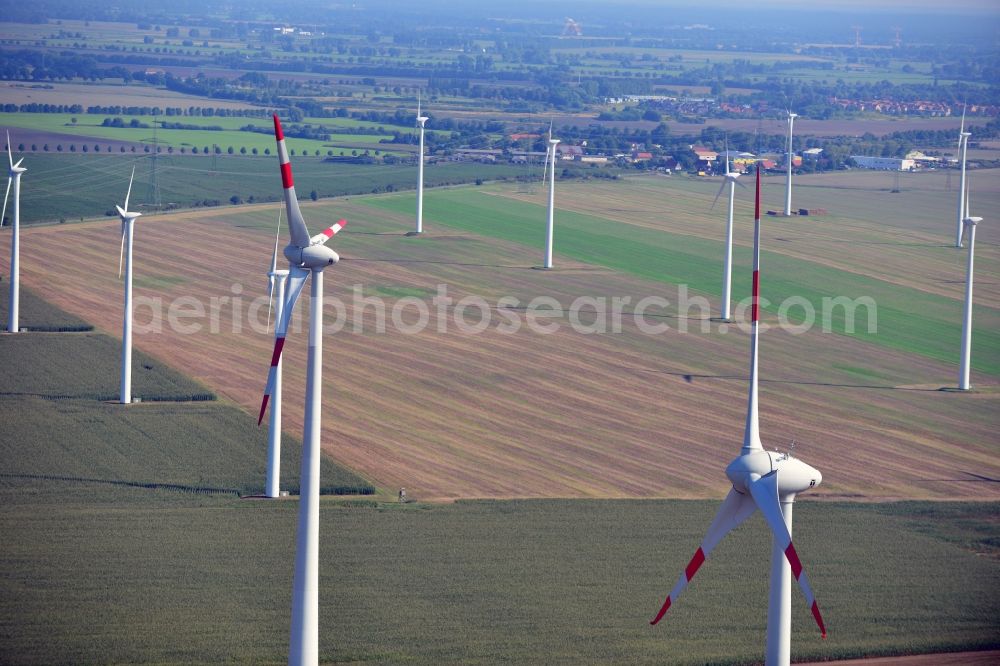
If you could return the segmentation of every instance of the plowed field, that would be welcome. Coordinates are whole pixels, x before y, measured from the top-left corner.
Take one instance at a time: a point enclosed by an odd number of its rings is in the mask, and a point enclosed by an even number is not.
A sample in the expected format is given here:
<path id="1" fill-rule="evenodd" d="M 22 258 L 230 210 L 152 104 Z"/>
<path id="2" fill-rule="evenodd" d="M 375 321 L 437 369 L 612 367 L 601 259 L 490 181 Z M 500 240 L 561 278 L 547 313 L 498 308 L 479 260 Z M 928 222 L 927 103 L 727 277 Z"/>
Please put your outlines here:
<path id="1" fill-rule="evenodd" d="M 641 298 L 653 295 L 678 303 L 678 287 L 558 254 L 560 235 L 573 232 L 557 222 L 557 271 L 538 271 L 541 248 L 463 229 L 463 220 L 426 218 L 427 236 L 406 239 L 413 217 L 352 199 L 302 206 L 313 231 L 343 215 L 351 222 L 333 244 L 344 260 L 326 273 L 326 294 L 347 307 L 326 306 L 328 332 L 324 346 L 323 447 L 328 454 L 392 491 L 404 485 L 411 497 L 721 497 L 728 486 L 722 471 L 741 443 L 745 407 L 747 336 L 732 326 L 726 334 L 699 309 L 651 308 L 645 322 L 670 326 L 658 335 L 643 332 L 629 313 Z M 1000 499 L 997 376 L 981 371 L 972 373 L 977 392 L 967 394 L 938 390 L 956 383 L 956 364 L 842 335 L 812 331 L 798 336 L 775 328 L 762 337 L 761 425 L 765 446 L 794 452 L 824 472 L 824 484 L 810 495 L 832 498 L 941 498 Z M 256 302 L 257 331 L 247 322 L 251 301 L 264 294 L 276 209 L 273 205 L 140 218 L 136 224 L 135 265 L 138 329 L 161 328 L 136 335 L 135 346 L 192 375 L 252 413 L 258 406 L 273 339 L 263 330 L 267 300 Z M 857 213 L 835 229 L 802 219 L 767 221 L 766 250 L 872 279 L 895 282 L 947 302 L 960 300 L 964 264 L 958 251 L 928 255 L 924 246 L 945 247 L 949 229 L 936 235 L 927 226 L 926 199 L 903 195 L 890 223 Z M 112 221 L 29 230 L 22 240 L 22 272 L 26 285 L 112 334 L 121 331 L 121 284 L 117 281 L 118 222 Z M 698 240 L 719 234 L 722 205 L 707 218 L 715 183 L 664 189 L 643 182 L 562 185 L 558 205 L 605 217 L 609 237 L 641 225 Z M 593 308 L 585 308 L 575 327 L 566 315 L 540 322 L 560 326 L 551 335 L 532 331 L 523 308 L 537 296 L 552 297 L 562 309 L 582 297 L 630 298 L 619 332 L 595 333 Z M 304 325 L 286 344 L 284 419 L 288 431 L 300 430 L 306 344 Z M 995 233 L 983 230 L 977 287 L 988 325 L 997 315 Z M 842 212 L 857 203 L 861 184 L 814 181 L 817 202 L 841 201 Z M 481 296 L 491 309 L 432 304 L 438 285 L 446 285 L 449 297 Z M 429 309 L 425 331 L 408 335 L 390 322 L 394 305 L 406 326 L 417 324 L 418 307 L 415 298 Z M 354 303 L 353 290 L 386 306 L 387 332 L 378 333 L 376 306 Z M 532 197 L 497 187 L 489 191 L 502 211 L 513 198 Z M 455 319 L 461 313 L 466 329 L 488 316 L 488 324 L 480 334 L 461 330 Z M 984 211 L 996 208 L 996 193 L 972 198 Z M 450 191 L 428 191 L 428 206 Z M 537 206 L 540 242 L 545 209 Z M 697 215 L 716 226 L 699 228 Z M 737 243 L 747 244 L 745 223 Z M 986 360 L 997 349 L 979 349 Z M 517 333 L 503 331 L 517 320 Z"/>

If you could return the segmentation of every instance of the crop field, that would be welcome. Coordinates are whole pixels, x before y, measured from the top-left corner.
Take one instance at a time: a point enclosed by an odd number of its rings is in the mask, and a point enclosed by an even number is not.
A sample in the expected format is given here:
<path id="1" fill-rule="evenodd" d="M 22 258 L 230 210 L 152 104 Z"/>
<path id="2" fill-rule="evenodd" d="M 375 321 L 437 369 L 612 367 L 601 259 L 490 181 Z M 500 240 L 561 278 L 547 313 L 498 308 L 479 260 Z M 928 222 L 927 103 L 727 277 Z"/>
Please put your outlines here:
<path id="1" fill-rule="evenodd" d="M 511 185 L 427 192 L 424 238 L 403 237 L 412 226 L 412 196 L 361 197 L 302 205 L 312 228 L 344 216 L 350 223 L 334 242 L 343 262 L 329 271 L 323 447 L 333 459 L 388 488 L 404 487 L 418 499 L 466 497 L 638 497 L 719 498 L 727 488 L 721 470 L 738 447 L 744 419 L 747 338 L 743 331 L 713 322 L 721 260 L 722 212 L 707 213 L 716 182 L 662 178 L 560 185 L 555 272 L 538 271 L 545 213 L 539 198 Z M 826 475 L 817 497 L 997 499 L 997 380 L 995 235 L 983 228 L 977 262 L 982 298 L 975 317 L 973 394 L 942 391 L 956 382 L 963 257 L 949 248 L 951 195 L 940 180 L 898 197 L 891 216 L 874 181 L 859 186 L 852 172 L 845 180 L 800 178 L 796 205 L 827 205 L 827 218 L 766 218 L 763 296 L 776 303 L 789 294 L 859 297 L 872 293 L 877 303 L 879 335 L 845 336 L 836 317 L 828 334 L 818 326 L 799 334 L 774 327 L 762 340 L 762 434 L 769 449 L 791 446 Z M 270 352 L 263 273 L 273 245 L 276 206 L 180 213 L 139 220 L 136 237 L 136 278 L 152 280 L 136 293 L 149 300 L 136 314 L 148 330 L 135 343 L 255 414 Z M 118 310 L 106 308 L 102 294 L 119 292 L 112 270 L 100 270 L 118 255 L 118 222 L 30 229 L 22 245 L 24 280 L 45 297 L 111 331 L 118 329 Z M 302 334 L 293 333 L 287 346 L 286 390 L 290 400 L 301 399 L 305 350 Z M 584 307 L 575 324 L 567 310 L 580 298 L 628 298 L 620 326 Z M 745 298 L 750 227 L 745 196 L 740 201 L 735 301 Z M 555 298 L 557 331 L 539 334 L 523 309 L 538 296 Z M 649 310 L 646 324 L 667 324 L 653 332 L 642 330 L 632 308 L 647 295 L 670 300 Z M 996 189 L 980 171 L 975 199 L 985 210 L 996 206 Z M 76 251 L 53 269 L 43 259 L 68 243 Z M 179 298 L 187 315 L 180 326 L 166 324 Z M 682 285 L 708 302 L 681 305 Z M 764 206 L 774 206 L 781 188 L 768 184 Z M 445 284 L 451 305 L 430 300 Z M 287 414 L 290 432 L 301 427 L 301 414 Z M 418 301 L 430 312 L 421 331 Z M 772 308 L 764 323 L 779 323 Z M 481 296 L 482 308 L 463 300 Z"/>
<path id="2" fill-rule="evenodd" d="M 103 215 L 123 201 L 132 165 L 136 170 L 131 200 L 133 207 L 148 214 L 154 199 L 150 186 L 152 175 L 151 156 L 144 154 L 36 154 L 27 155 L 24 164 L 29 170 L 22 178 L 22 223 L 71 221 Z M 162 205 L 170 207 L 189 207 L 205 205 L 230 206 L 232 195 L 244 201 L 275 201 L 282 195 L 276 157 L 234 155 L 206 156 L 160 154 L 157 159 L 157 178 Z M 296 156 L 294 166 L 298 193 L 305 199 L 315 189 L 320 197 L 366 194 L 373 191 L 414 189 L 416 181 L 416 164 L 352 164 L 323 162 L 323 158 Z M 487 179 L 518 178 L 528 173 L 523 166 L 470 163 L 427 164 L 424 183 L 428 187 L 471 182 L 478 178 Z"/>
<path id="3" fill-rule="evenodd" d="M 952 359 L 955 341 L 948 336 L 961 314 L 961 301 L 931 295 L 903 285 L 908 275 L 891 281 L 875 280 L 859 270 L 848 272 L 834 265 L 820 266 L 813 255 L 810 263 L 787 255 L 792 253 L 770 251 L 762 256 L 769 269 L 768 291 L 773 311 L 790 298 L 804 299 L 816 313 L 823 310 L 823 297 L 847 296 L 853 299 L 865 295 L 878 303 L 878 327 L 857 328 L 855 335 L 873 343 L 946 361 Z M 641 228 L 626 223 L 610 234 L 606 217 L 567 212 L 562 215 L 564 234 L 558 246 L 567 257 L 621 271 L 649 280 L 688 285 L 692 290 L 708 295 L 719 283 L 718 241 L 686 239 L 681 251 L 678 237 L 661 229 Z M 455 190 L 440 194 L 427 209 L 427 215 L 449 227 L 528 245 L 537 238 L 536 206 L 532 204 L 497 203 L 495 199 L 470 190 Z M 995 333 L 999 313 L 995 307 L 977 310 L 979 325 L 975 334 L 986 353 L 979 355 L 978 368 L 1000 378 L 1000 336 Z M 375 204 L 403 214 L 410 202 L 401 197 L 376 199 Z M 749 276 L 745 273 L 733 277 L 736 293 L 749 293 Z M 943 264 L 954 259 L 954 248 L 939 248 L 931 256 Z M 809 230 L 798 230 L 793 238 L 782 238 L 783 242 L 810 245 Z M 825 226 L 828 241 L 843 231 L 839 218 Z M 843 312 L 838 312 L 831 323 L 834 330 L 844 330 Z M 987 250 L 987 266 L 996 269 L 998 257 Z M 747 264 L 750 255 L 748 250 L 740 258 Z M 874 259 L 869 255 L 857 263 Z M 628 213 L 616 216 L 620 222 Z M 892 266 L 878 269 L 892 272 Z M 596 190 L 593 199 L 602 198 Z M 808 248 L 804 254 L 815 254 Z M 920 309 L 921 317 L 913 316 Z"/>
<path id="4" fill-rule="evenodd" d="M 0 352 L 5 361 L 0 368 L 0 417 L 5 425 L 0 440 L 0 483 L 8 490 L 19 487 L 28 491 L 60 489 L 83 495 L 90 489 L 135 487 L 168 489 L 193 492 L 254 493 L 263 490 L 267 444 L 266 428 L 259 429 L 250 417 L 232 405 L 216 403 L 211 391 L 140 351 L 133 355 L 133 395 L 143 402 L 125 407 L 117 403 L 118 396 L 121 343 L 108 335 L 93 333 L 28 333 L 0 336 Z M 366 481 L 324 459 L 323 492 L 349 492 L 370 487 Z M 297 489 L 300 441 L 286 434 L 282 449 L 282 489 Z"/>
<path id="5" fill-rule="evenodd" d="M 38 297 L 31 291 L 22 285 L 19 290 L 19 328 L 23 330 L 50 332 L 83 332 L 93 330 L 93 326 L 79 318 L 65 311 L 55 307 L 48 302 Z M 0 284 L 3 297 L 0 301 L 0 327 L 5 331 L 7 326 L 9 310 L 9 283 L 5 274 Z"/>
<path id="6" fill-rule="evenodd" d="M 6 81 L 0 83 L 0 104 L 43 104 L 66 105 L 81 103 L 81 99 L 85 99 L 88 106 L 179 106 L 184 107 L 193 106 L 217 108 L 240 109 L 252 108 L 254 106 L 245 102 L 217 99 L 208 99 L 155 87 L 133 83 L 127 86 L 103 83 L 63 82 L 47 82 L 43 85 Z"/>
<path id="7" fill-rule="evenodd" d="M 20 127 L 31 130 L 58 132 L 81 137 L 81 145 L 83 139 L 100 139 L 153 145 L 154 133 L 152 128 L 106 127 L 102 125 L 105 116 L 90 114 L 80 114 L 0 113 L 0 124 L 10 127 Z M 178 149 L 202 148 L 217 145 L 225 152 L 230 148 L 274 152 L 274 134 L 245 131 L 237 129 L 209 130 L 169 129 L 157 128 L 155 139 L 158 145 Z M 329 141 L 289 138 L 288 145 L 290 150 L 314 152 L 318 150 L 323 157 L 331 147 L 344 143 L 371 145 L 372 151 L 387 148 L 378 142 L 383 139 L 391 139 L 392 135 L 342 134 L 331 134 Z M 237 126 L 252 125 L 266 126 L 267 120 L 226 119 L 226 125 L 236 125 L 235 121 L 244 121 Z M 188 124 L 217 125 L 223 126 L 222 122 L 212 122 L 211 118 L 197 118 L 195 123 L 188 123 L 184 117 L 175 117 L 177 122 Z M 152 118 L 147 115 L 134 118 L 145 124 L 152 125 Z M 133 118 L 129 116 L 122 116 L 126 126 Z M 69 151 L 68 145 L 63 149 Z"/>
<path id="8" fill-rule="evenodd" d="M 33 368 L 35 377 L 18 367 L 2 368 L 0 410 L 6 427 L 0 441 L 0 528 L 6 536 L 0 554 L 0 662 L 15 665 L 62 663 L 282 663 L 285 657 L 297 502 L 235 499 L 235 494 L 260 490 L 263 437 L 244 413 L 229 406 L 210 403 L 139 404 L 128 407 L 96 402 L 81 377 L 108 378 L 117 351 L 107 335 L 29 334 L 0 337 L 3 356 Z M 757 516 L 729 536 L 658 628 L 647 624 L 695 546 L 718 503 L 667 501 L 497 501 L 402 505 L 326 498 L 321 511 L 321 650 L 322 660 L 427 663 L 505 660 L 559 663 L 746 663 L 760 659 L 766 620 L 766 583 L 759 574 L 770 544 Z M 998 648 L 996 587 L 999 581 L 995 503 L 909 503 L 871 504 L 799 501 L 795 538 L 824 611 L 830 637 L 821 641 L 797 594 L 793 602 L 794 658 L 815 660 L 870 655 Z M 295 489 L 298 443 L 286 436 L 283 449 L 284 488 Z M 185 382 L 160 364 L 145 381 L 160 393 Z M 357 478 L 323 460 L 324 486 Z M 382 294 L 413 295 L 420 289 L 382 287 Z"/>
<path id="9" fill-rule="evenodd" d="M 14 113 L 0 113 L 0 120 L 13 127 L 23 127 L 54 131 L 69 131 L 74 129 L 74 124 L 80 132 L 101 125 L 103 119 L 121 117 L 126 124 L 133 119 L 153 127 L 154 117 L 147 115 L 136 116 L 108 114 L 33 113 L 23 112 Z M 155 118 L 160 123 L 177 123 L 202 127 L 217 127 L 227 130 L 239 131 L 242 127 L 251 126 L 270 132 L 273 139 L 273 123 L 270 117 L 182 116 L 170 116 L 160 115 Z M 348 118 L 309 118 L 303 119 L 302 124 L 326 127 L 335 132 L 337 128 L 360 128 L 375 129 L 383 126 L 379 123 Z M 355 135 L 361 137 L 370 137 L 379 138 L 372 135 Z M 167 129 L 161 130 L 169 133 L 179 131 Z M 78 122 L 73 123 L 74 117 Z M 404 129 L 398 127 L 392 129 Z"/>
<path id="10" fill-rule="evenodd" d="M 463 502 L 447 505 L 394 505 L 324 500 L 320 515 L 320 650 L 322 663 L 360 662 L 429 664 L 498 662 L 681 664 L 756 662 L 763 654 L 767 600 L 765 571 L 769 548 L 761 519 L 754 517 L 725 540 L 658 627 L 647 625 L 692 552 L 717 506 L 715 502 L 558 500 Z M 297 503 L 249 501 L 226 496 L 111 486 L 91 487 L 0 477 L 3 580 L 0 585 L 0 661 L 13 665 L 64 663 L 285 663 Z M 796 508 L 796 540 L 830 632 L 822 641 L 797 590 L 793 591 L 793 659 L 813 659 L 998 647 L 1000 565 L 995 557 L 996 515 L 994 504 L 911 503 L 878 505 L 802 502 Z"/>

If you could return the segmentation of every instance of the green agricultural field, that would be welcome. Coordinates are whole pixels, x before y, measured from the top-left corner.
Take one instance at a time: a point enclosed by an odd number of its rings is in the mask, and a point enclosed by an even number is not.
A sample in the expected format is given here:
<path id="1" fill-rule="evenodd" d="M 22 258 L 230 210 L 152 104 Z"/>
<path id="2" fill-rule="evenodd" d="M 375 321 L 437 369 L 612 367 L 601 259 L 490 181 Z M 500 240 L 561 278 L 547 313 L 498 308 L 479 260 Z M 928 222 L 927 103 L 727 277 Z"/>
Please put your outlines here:
<path id="1" fill-rule="evenodd" d="M 126 407 L 117 404 L 121 342 L 99 333 L 28 333 L 0 336 L 0 354 L 6 360 L 0 367 L 0 419 L 5 425 L 0 440 L 0 476 L 10 484 L 53 483 L 60 487 L 148 486 L 247 494 L 261 491 L 264 484 L 264 458 L 267 446 L 266 428 L 258 428 L 251 417 L 231 405 L 212 402 L 214 395 L 204 387 L 141 352 L 134 351 L 133 394 L 144 402 Z M 370 485 L 355 475 L 324 459 L 322 473 L 324 492 L 371 492 Z M 282 453 L 283 489 L 296 489 L 301 448 L 297 438 L 285 435 Z"/>
<path id="2" fill-rule="evenodd" d="M 41 332 L 80 332 L 93 330 L 93 326 L 38 297 L 30 290 L 20 284 L 19 293 L 19 329 Z M 6 331 L 9 309 L 9 293 L 8 270 L 5 266 L 0 284 L 0 328 Z"/>
<path id="3" fill-rule="evenodd" d="M 30 332 L 21 335 L 0 337 L 0 346 L 7 361 L 0 367 L 0 396 L 32 396 L 55 400 L 63 398 L 84 399 L 95 401 L 117 401 L 119 393 L 121 341 L 101 333 L 59 334 L 34 334 Z M 214 400 L 215 396 L 209 389 L 187 378 L 136 349 L 133 353 L 133 396 L 146 401 Z"/>
<path id="4" fill-rule="evenodd" d="M 99 334 L 28 334 L 0 337 L 4 367 L 0 380 L 0 503 L 4 545 L 0 550 L 0 662 L 5 664 L 206 663 L 282 664 L 286 653 L 297 502 L 238 499 L 262 486 L 264 435 L 240 409 L 218 403 L 145 403 L 126 407 L 93 399 L 115 385 L 116 342 Z M 649 621 L 691 555 L 718 505 L 718 501 L 606 500 L 467 501 L 444 505 L 377 503 L 371 499 L 325 500 L 321 512 L 321 653 L 325 661 L 428 664 L 493 662 L 731 664 L 759 661 L 764 648 L 769 540 L 757 516 L 723 542 L 661 624 L 650 628 Z M 868 505 L 801 501 L 796 512 L 796 543 L 825 616 L 830 638 L 822 641 L 798 592 L 793 590 L 793 656 L 816 660 L 875 655 L 997 648 L 1000 615 L 997 505 L 993 503 L 908 503 Z M 161 367 L 145 368 L 146 392 L 191 391 L 198 386 Z M 283 487 L 294 490 L 299 446 L 288 436 L 283 445 Z M 323 460 L 323 485 L 365 485 L 361 479 Z"/>
<path id="5" fill-rule="evenodd" d="M 115 205 L 124 199 L 131 167 L 137 166 L 131 199 L 133 208 L 150 213 L 151 156 L 127 154 L 56 155 L 35 153 L 27 155 L 24 164 L 28 169 L 22 180 L 22 223 L 67 221 L 113 213 Z M 211 156 L 161 155 L 157 159 L 157 179 L 162 204 L 171 207 L 188 207 L 204 205 L 230 205 L 230 197 L 237 196 L 242 201 L 277 201 L 281 195 L 277 161 L 274 156 L 219 155 L 214 162 Z M 320 197 L 366 194 L 374 191 L 414 189 L 416 181 L 416 165 L 352 164 L 323 162 L 323 158 L 297 156 L 292 159 L 298 195 L 305 200 L 314 189 Z M 524 176 L 524 167 L 470 163 L 443 163 L 426 166 L 425 183 L 428 187 Z"/>
<path id="6" fill-rule="evenodd" d="M 69 131 L 78 128 L 90 128 L 103 123 L 104 119 L 120 117 L 127 125 L 133 118 L 152 127 L 154 123 L 153 116 L 117 116 L 110 114 L 77 114 L 19 113 L 0 113 L 0 119 L 12 126 L 51 131 Z M 155 118 L 158 123 L 177 123 L 202 127 L 218 127 L 224 130 L 238 131 L 245 126 L 252 126 L 273 133 L 273 120 L 269 117 L 189 116 L 172 116 L 160 115 Z M 319 118 L 309 117 L 297 124 L 321 126 L 336 132 L 337 128 L 355 128 L 376 129 L 385 125 L 379 123 L 348 118 Z M 177 130 L 163 130 L 169 132 Z"/>
<path id="7" fill-rule="evenodd" d="M 868 342 L 949 362 L 955 357 L 956 322 L 960 321 L 962 304 L 955 300 L 928 294 L 918 290 L 821 265 L 765 250 L 761 259 L 768 267 L 768 276 L 763 295 L 773 304 L 769 309 L 776 312 L 779 303 L 792 296 L 806 299 L 820 313 L 824 296 L 870 297 L 877 305 L 877 331 L 871 332 L 863 325 L 856 326 L 853 335 Z M 713 296 L 718 288 L 718 258 L 723 255 L 721 242 L 618 223 L 603 218 L 566 211 L 558 211 L 557 252 L 573 260 L 603 266 L 657 282 L 687 284 L 691 290 Z M 531 203 L 498 198 L 477 190 L 458 189 L 428 193 L 425 199 L 425 221 L 533 247 L 541 247 L 545 209 Z M 974 337 L 980 350 L 972 361 L 976 369 L 1000 377 L 1000 314 L 991 308 L 976 307 Z M 738 267 L 750 265 L 750 249 L 737 246 L 734 250 L 734 294 L 750 293 L 749 272 Z M 389 196 L 365 200 L 364 204 L 388 211 L 405 212 L 411 202 L 403 196 Z M 845 332 L 844 309 L 832 309 L 831 327 L 834 332 Z M 860 309 L 861 323 L 867 311 Z"/>
<path id="8" fill-rule="evenodd" d="M 718 502 L 538 500 L 407 506 L 324 501 L 321 510 L 320 652 L 324 662 L 416 663 L 731 664 L 757 662 L 764 651 L 769 543 L 763 522 L 756 516 L 726 539 L 657 628 L 647 624 L 691 556 Z M 0 583 L 0 658 L 5 664 L 96 663 L 285 663 L 297 503 L 249 501 L 220 496 L 0 477 L 3 579 Z M 982 543 L 982 531 L 952 527 L 952 519 L 991 524 L 988 539 L 997 539 L 995 505 L 867 505 L 800 502 L 796 511 L 796 542 L 830 631 L 822 641 L 797 589 L 793 591 L 793 658 L 816 660 L 875 655 L 998 647 L 1000 562 L 954 542 L 955 532 Z"/>
<path id="9" fill-rule="evenodd" d="M 85 141 L 91 151 L 100 140 L 130 142 L 153 145 L 154 135 L 151 116 L 139 116 L 134 118 L 150 128 L 106 127 L 102 125 L 105 116 L 89 114 L 0 113 L 0 125 L 34 131 L 62 133 L 80 137 L 75 150 L 81 151 Z M 237 152 L 241 149 L 274 152 L 275 146 L 273 133 L 241 131 L 237 128 L 249 124 L 270 125 L 266 120 L 235 119 L 244 121 L 236 128 L 219 130 L 157 129 L 155 139 L 159 145 L 176 150 L 219 146 L 225 152 L 231 145 Z M 334 146 L 340 144 L 371 144 L 371 150 L 380 150 L 384 147 L 378 142 L 384 139 L 392 139 L 392 135 L 342 134 L 333 133 L 328 141 L 322 141 L 289 137 L 286 142 L 290 150 L 313 152 L 317 150 L 323 155 Z M 196 118 L 198 122 L 188 123 L 187 117 L 173 117 L 178 122 L 187 124 L 224 125 L 220 122 L 208 122 L 216 119 Z M 50 152 L 57 152 L 56 145 L 62 145 L 62 152 L 70 152 L 71 141 L 49 142 Z M 128 125 L 133 117 L 123 116 L 124 123 Z M 11 142 L 17 142 L 15 131 Z"/>

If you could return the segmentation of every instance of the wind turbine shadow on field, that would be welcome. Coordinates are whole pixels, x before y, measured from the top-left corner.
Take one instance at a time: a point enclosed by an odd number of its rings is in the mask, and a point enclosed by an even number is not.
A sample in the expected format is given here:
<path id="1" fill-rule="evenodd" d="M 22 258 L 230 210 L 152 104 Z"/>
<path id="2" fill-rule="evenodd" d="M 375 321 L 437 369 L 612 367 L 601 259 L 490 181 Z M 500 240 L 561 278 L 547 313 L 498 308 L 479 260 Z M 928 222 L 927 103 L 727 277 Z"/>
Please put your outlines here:
<path id="1" fill-rule="evenodd" d="M 662 319 L 675 319 L 679 320 L 684 319 L 690 321 L 721 321 L 717 317 L 707 316 L 692 316 L 688 315 L 684 316 L 677 314 L 656 314 L 645 312 L 641 315 L 645 318 Z M 524 311 L 528 310 L 528 306 L 504 306 L 503 308 L 495 307 L 492 309 L 497 310 L 502 309 Z M 635 316 L 636 312 L 624 310 L 620 313 L 624 316 Z M 557 311 L 552 309 L 552 312 L 557 312 L 563 315 L 567 313 L 567 309 L 561 309 Z M 608 314 L 604 312 L 600 314 Z"/>
<path id="2" fill-rule="evenodd" d="M 132 481 L 55 475 L 0 473 L 0 478 L 49 481 L 54 481 L 68 483 L 88 483 L 120 486 L 154 490 L 173 490 L 183 492 L 189 492 L 201 494 L 210 494 L 241 495 L 237 489 L 196 486 L 168 483 Z"/>
<path id="3" fill-rule="evenodd" d="M 859 384 L 854 384 L 785 379 L 759 379 L 760 383 L 826 387 L 833 388 L 848 388 L 921 392 L 940 392 L 940 388 L 925 388 L 887 385 Z M 686 373 L 676 371 L 658 370 L 631 366 L 626 369 L 636 371 L 663 374 L 681 377 L 688 383 L 693 383 L 697 379 L 733 381 L 747 382 L 747 376 L 739 375 L 704 374 Z"/>
<path id="4" fill-rule="evenodd" d="M 953 248 L 952 244 L 930 243 L 919 243 L 888 241 L 873 241 L 865 243 L 868 245 L 876 245 L 902 247 L 946 248 Z M 817 246 L 825 244 L 856 244 L 857 241 L 831 239 L 821 240 L 817 240 L 802 238 L 782 238 L 775 240 L 780 240 L 788 242 L 793 242 L 801 240 L 808 240 L 812 245 Z"/>
<path id="5" fill-rule="evenodd" d="M 969 476 L 974 478 L 970 479 L 954 479 L 950 481 L 973 482 L 977 482 L 1000 483 L 1000 479 L 996 479 L 978 474 L 972 472 L 964 471 L 961 473 Z"/>
<path id="6" fill-rule="evenodd" d="M 340 261 L 347 262 L 371 263 L 412 264 L 430 264 L 465 267 L 482 268 L 510 269 L 521 270 L 531 270 L 531 266 L 518 265 L 482 264 L 472 263 L 454 262 L 435 260 L 401 259 L 377 259 L 371 258 L 345 257 Z"/>

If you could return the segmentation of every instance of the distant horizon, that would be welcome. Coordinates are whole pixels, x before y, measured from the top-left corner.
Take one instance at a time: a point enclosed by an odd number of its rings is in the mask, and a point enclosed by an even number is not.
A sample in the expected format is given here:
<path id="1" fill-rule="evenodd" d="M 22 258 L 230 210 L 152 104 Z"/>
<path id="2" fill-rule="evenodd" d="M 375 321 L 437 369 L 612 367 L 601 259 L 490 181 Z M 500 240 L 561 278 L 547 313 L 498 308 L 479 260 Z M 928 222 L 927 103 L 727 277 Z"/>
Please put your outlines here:
<path id="1" fill-rule="evenodd" d="M 609 3 L 595 0 L 556 0 L 547 5 L 547 11 L 565 12 L 575 17 L 574 12 L 582 14 L 596 7 L 609 9 L 617 5 L 623 8 L 634 7 L 657 10 L 676 10 L 687 12 L 708 9 L 714 13 L 715 8 L 739 9 L 746 13 L 777 10 L 799 13 L 827 13 L 856 14 L 860 17 L 870 15 L 900 14 L 902 19 L 909 13 L 924 15 L 931 14 L 950 15 L 957 14 L 993 15 L 1000 29 L 1000 7 L 995 0 L 954 0 L 945 4 L 938 0 L 817 0 L 805 3 L 800 0 L 759 0 L 751 4 L 741 0 L 718 0 L 709 8 L 687 0 L 613 0 Z M 459 4 L 478 5 L 478 0 L 459 0 Z M 520 5 L 519 0 L 512 0 L 507 7 Z"/>
<path id="2" fill-rule="evenodd" d="M 751 5 L 739 0 L 718 0 L 714 5 L 736 7 L 750 11 L 757 9 L 780 9 L 796 11 L 862 11 L 866 13 L 875 13 L 907 11 L 950 13 L 956 10 L 992 13 L 1000 20 L 1000 9 L 994 0 L 953 0 L 944 6 L 940 0 L 817 0 L 805 4 L 800 0 L 759 0 Z M 687 0 L 626 0 L 625 4 L 642 4 L 660 7 L 674 6 L 684 8 L 692 8 L 692 3 Z"/>

